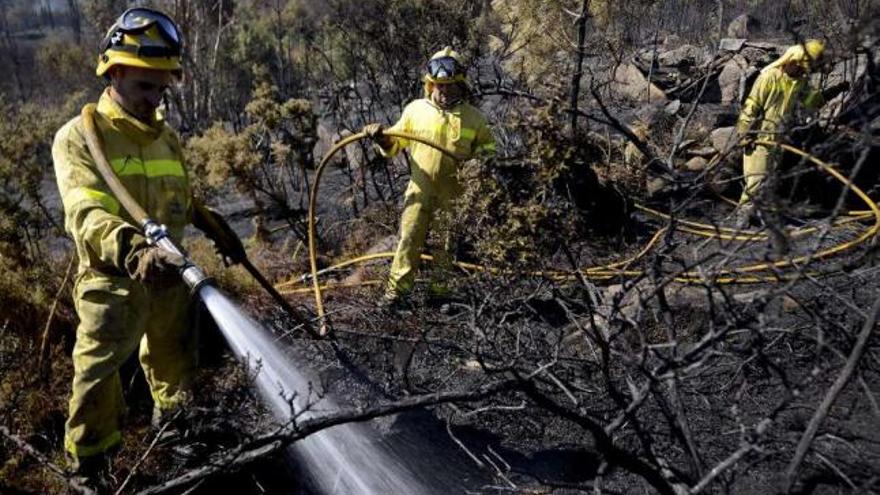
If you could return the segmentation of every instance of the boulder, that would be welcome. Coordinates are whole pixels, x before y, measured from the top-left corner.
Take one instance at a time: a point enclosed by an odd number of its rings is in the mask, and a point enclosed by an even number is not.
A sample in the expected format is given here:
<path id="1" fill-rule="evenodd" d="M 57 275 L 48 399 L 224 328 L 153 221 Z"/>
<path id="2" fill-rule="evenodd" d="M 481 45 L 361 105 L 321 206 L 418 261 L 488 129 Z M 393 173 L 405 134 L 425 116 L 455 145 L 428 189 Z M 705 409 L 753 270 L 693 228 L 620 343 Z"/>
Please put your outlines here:
<path id="1" fill-rule="evenodd" d="M 620 95 L 641 102 L 663 102 L 667 101 L 667 97 L 665 93 L 655 85 L 649 82 L 645 76 L 636 66 L 630 63 L 624 63 L 617 67 L 613 75 L 613 89 Z"/>
<path id="2" fill-rule="evenodd" d="M 626 164 L 630 166 L 636 166 L 640 165 L 644 157 L 644 155 L 633 142 L 628 141 L 624 149 L 624 159 Z M 630 127 L 630 130 L 640 139 L 644 141 L 647 136 L 649 126 L 645 123 L 640 121 Z"/>
<path id="3" fill-rule="evenodd" d="M 662 191 L 669 185 L 666 179 L 658 177 L 647 180 L 647 193 L 648 197 L 654 197 Z"/>
<path id="4" fill-rule="evenodd" d="M 743 47 L 747 39 L 741 38 L 722 38 L 719 43 L 719 50 L 724 51 L 736 52 L 740 51 Z"/>
<path id="5" fill-rule="evenodd" d="M 689 148 L 685 151 L 685 156 L 694 157 L 710 158 L 718 152 L 713 148 L 715 147 L 707 146 L 709 147 Z"/>
<path id="6" fill-rule="evenodd" d="M 760 67 L 764 66 L 775 60 L 780 55 L 774 50 L 769 50 L 753 47 L 747 45 L 738 53 L 748 60 L 750 64 Z"/>
<path id="7" fill-rule="evenodd" d="M 715 129 L 735 125 L 738 117 L 738 110 L 732 105 L 728 103 L 720 104 L 705 103 L 700 105 L 698 111 L 693 115 L 689 128 L 697 132 L 704 134 L 708 134 Z"/>
<path id="8" fill-rule="evenodd" d="M 663 52 L 658 54 L 657 58 L 660 65 L 670 67 L 690 67 L 702 64 L 709 60 L 710 55 L 707 49 L 687 44 L 678 48 L 668 51 Z"/>
<path id="9" fill-rule="evenodd" d="M 731 103 L 740 100 L 741 93 L 740 92 L 741 81 L 747 73 L 750 66 L 747 59 L 741 55 L 736 54 L 727 62 L 723 66 L 718 78 L 718 82 L 721 93 L 721 103 Z"/>
<path id="10" fill-rule="evenodd" d="M 676 99 L 668 103 L 662 110 L 668 115 L 676 115 L 681 110 L 682 104 L 680 100 Z"/>
<path id="11" fill-rule="evenodd" d="M 736 142 L 736 130 L 734 126 L 715 129 L 710 135 L 710 140 L 714 148 L 719 151 L 722 152 L 729 150 Z"/>
<path id="12" fill-rule="evenodd" d="M 708 164 L 708 160 L 700 156 L 697 156 L 690 159 L 684 164 L 684 168 L 689 171 L 698 172 L 705 170 Z"/>
<path id="13" fill-rule="evenodd" d="M 867 54 L 859 54 L 855 57 L 846 59 L 836 63 L 825 79 L 824 86 L 827 88 L 833 88 L 847 83 L 851 84 L 863 76 L 867 70 Z"/>
<path id="14" fill-rule="evenodd" d="M 769 52 L 774 52 L 777 56 L 782 54 L 788 46 L 788 44 L 780 44 L 779 42 L 771 41 L 746 41 L 745 47 L 750 48 L 754 48 L 762 50 Z"/>
<path id="15" fill-rule="evenodd" d="M 644 156 L 644 154 L 631 142 L 627 142 L 627 143 L 624 149 L 624 160 L 627 165 L 632 166 L 638 166 L 641 162 Z"/>
<path id="16" fill-rule="evenodd" d="M 819 119 L 822 121 L 828 121 L 837 117 L 839 114 L 844 103 L 846 93 L 841 93 L 825 103 L 819 111 Z"/>
<path id="17" fill-rule="evenodd" d="M 749 38 L 759 29 L 761 25 L 759 21 L 753 17 L 747 14 L 741 14 L 731 21 L 728 26 L 727 33 L 727 38 Z"/>

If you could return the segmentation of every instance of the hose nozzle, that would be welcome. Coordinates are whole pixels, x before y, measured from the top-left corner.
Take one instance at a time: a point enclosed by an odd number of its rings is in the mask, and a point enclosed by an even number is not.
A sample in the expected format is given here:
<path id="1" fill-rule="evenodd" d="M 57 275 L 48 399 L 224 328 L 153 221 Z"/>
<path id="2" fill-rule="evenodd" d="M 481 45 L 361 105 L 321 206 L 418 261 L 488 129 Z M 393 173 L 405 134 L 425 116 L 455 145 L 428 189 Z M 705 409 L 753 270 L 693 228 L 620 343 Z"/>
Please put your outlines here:
<path id="1" fill-rule="evenodd" d="M 203 270 L 190 260 L 186 252 L 175 244 L 168 235 L 166 227 L 148 219 L 143 225 L 143 229 L 150 243 L 155 245 L 160 248 L 183 257 L 185 263 L 180 272 L 182 279 L 190 289 L 190 293 L 193 295 L 197 294 L 201 288 L 214 282 L 214 279 L 205 274 Z"/>
<path id="2" fill-rule="evenodd" d="M 199 267 L 191 262 L 187 258 L 187 265 L 181 270 L 181 275 L 184 281 L 190 289 L 191 294 L 197 294 L 204 286 L 213 284 L 214 279 L 205 274 Z"/>

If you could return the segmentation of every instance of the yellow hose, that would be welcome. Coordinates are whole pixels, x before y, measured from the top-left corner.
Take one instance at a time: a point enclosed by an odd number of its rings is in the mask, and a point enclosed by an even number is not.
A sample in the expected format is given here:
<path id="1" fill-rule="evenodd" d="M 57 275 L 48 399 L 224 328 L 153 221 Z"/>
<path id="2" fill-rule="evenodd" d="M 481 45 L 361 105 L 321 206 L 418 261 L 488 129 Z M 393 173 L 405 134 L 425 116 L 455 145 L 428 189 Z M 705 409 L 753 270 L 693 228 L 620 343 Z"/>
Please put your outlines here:
<path id="1" fill-rule="evenodd" d="M 751 242 L 767 240 L 768 236 L 764 233 L 750 230 L 744 230 L 690 221 L 683 219 L 675 219 L 676 223 L 687 226 L 676 228 L 681 231 L 705 237 L 718 239 Z M 837 219 L 833 225 L 837 226 L 865 219 L 872 216 L 872 211 L 854 211 L 848 212 L 848 216 Z M 652 216 L 670 221 L 674 218 L 670 215 L 635 202 L 634 207 Z M 795 238 L 817 231 L 818 227 L 811 227 L 792 229 L 788 232 L 788 236 Z"/>
<path id="2" fill-rule="evenodd" d="M 826 258 L 850 249 L 875 236 L 880 229 L 880 207 L 863 191 L 830 165 L 812 155 L 790 145 L 768 141 L 758 141 L 759 145 L 776 146 L 805 158 L 846 186 L 865 202 L 869 209 L 849 212 L 853 216 L 837 220 L 835 226 L 874 216 L 874 224 L 864 231 L 855 239 L 831 247 L 816 253 L 770 263 L 760 263 L 722 270 L 711 276 L 710 280 L 718 284 L 777 282 L 794 278 L 799 274 L 783 274 L 755 275 L 760 271 L 784 268 L 813 260 Z M 309 248 L 312 288 L 295 288 L 283 290 L 284 294 L 302 293 L 310 290 L 314 293 L 318 317 L 321 321 L 320 334 L 325 335 L 327 331 L 321 291 L 327 289 L 382 284 L 381 280 L 369 280 L 352 283 L 340 283 L 321 286 L 318 279 L 319 275 L 367 261 L 394 257 L 394 252 L 375 253 L 348 259 L 318 272 L 315 227 L 315 209 L 319 183 L 324 169 L 334 155 L 341 149 L 351 143 L 367 137 L 364 133 L 358 133 L 341 140 L 325 155 L 316 170 L 314 183 L 309 197 Z M 640 270 L 628 270 L 627 267 L 647 254 L 669 227 L 659 228 L 639 252 L 630 258 L 604 265 L 581 269 L 581 275 L 593 280 L 606 280 L 618 276 L 637 277 L 645 274 Z M 676 230 L 704 237 L 747 242 L 765 240 L 769 237 L 765 233 L 717 226 L 677 218 Z M 384 135 L 415 141 L 436 149 L 458 161 L 458 156 L 435 143 L 412 134 L 394 131 L 385 131 Z M 682 283 L 706 283 L 707 277 L 698 271 L 689 271 L 673 277 L 674 281 Z M 537 271 L 530 275 L 561 280 L 572 280 L 575 276 L 571 272 L 557 271 Z M 456 266 L 464 269 L 497 273 L 503 271 L 475 264 L 455 261 Z M 653 216 L 671 221 L 670 215 L 636 203 L 637 208 Z M 817 231 L 817 227 L 790 230 L 789 235 L 798 237 Z M 278 284 L 278 288 L 288 287 L 305 281 L 307 277 L 303 277 Z M 431 256 L 423 254 L 420 258 L 431 261 Z"/>

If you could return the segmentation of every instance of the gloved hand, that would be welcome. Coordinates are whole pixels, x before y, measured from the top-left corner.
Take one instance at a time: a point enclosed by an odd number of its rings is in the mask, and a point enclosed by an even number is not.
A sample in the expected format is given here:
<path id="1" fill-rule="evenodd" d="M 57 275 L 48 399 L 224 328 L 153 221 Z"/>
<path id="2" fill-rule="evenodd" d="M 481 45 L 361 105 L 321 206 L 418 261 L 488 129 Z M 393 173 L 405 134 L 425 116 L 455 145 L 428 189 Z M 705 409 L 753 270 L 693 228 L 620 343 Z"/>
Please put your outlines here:
<path id="1" fill-rule="evenodd" d="M 375 140 L 376 139 L 383 136 L 383 128 L 382 124 L 378 123 L 371 123 L 366 125 L 365 125 L 362 131 L 365 134 L 370 138 Z"/>
<path id="2" fill-rule="evenodd" d="M 390 148 L 392 144 L 389 137 L 383 134 L 384 128 L 382 124 L 378 123 L 371 123 L 364 126 L 362 132 L 384 149 Z"/>
<path id="3" fill-rule="evenodd" d="M 207 237 L 213 241 L 216 250 L 225 265 L 228 266 L 242 262 L 246 259 L 246 251 L 239 237 L 219 213 L 201 204 L 196 204 L 193 211 L 193 225 L 204 232 Z"/>
<path id="4" fill-rule="evenodd" d="M 746 135 L 740 141 L 740 145 L 742 148 L 744 154 L 750 154 L 754 152 L 756 145 L 756 140 L 754 136 Z"/>
<path id="5" fill-rule="evenodd" d="M 149 245 L 142 236 L 132 241 L 131 249 L 125 260 L 126 269 L 131 278 L 144 284 L 153 289 L 165 289 L 183 281 L 179 272 L 185 265 L 185 259 L 181 256 L 156 246 Z"/>

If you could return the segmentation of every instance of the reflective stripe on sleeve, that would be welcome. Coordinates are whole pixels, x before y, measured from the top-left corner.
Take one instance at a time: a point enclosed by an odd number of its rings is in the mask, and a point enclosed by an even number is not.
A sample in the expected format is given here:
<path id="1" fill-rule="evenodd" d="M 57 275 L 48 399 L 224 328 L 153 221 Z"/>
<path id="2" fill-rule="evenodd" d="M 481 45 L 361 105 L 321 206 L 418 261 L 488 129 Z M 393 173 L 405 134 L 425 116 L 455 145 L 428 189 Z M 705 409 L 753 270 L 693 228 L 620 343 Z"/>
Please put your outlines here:
<path id="1" fill-rule="evenodd" d="M 108 194 L 98 190 L 84 187 L 79 187 L 69 192 L 64 199 L 65 208 L 71 208 L 76 205 L 83 202 L 88 202 L 92 203 L 97 202 L 107 211 L 114 215 L 119 215 L 120 205 L 115 198 Z"/>

